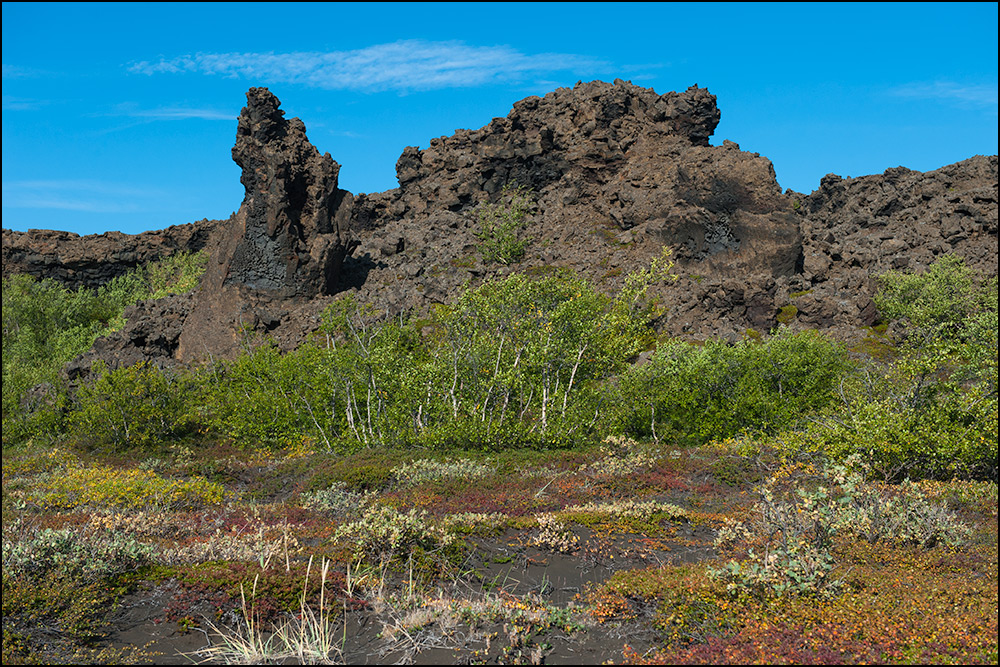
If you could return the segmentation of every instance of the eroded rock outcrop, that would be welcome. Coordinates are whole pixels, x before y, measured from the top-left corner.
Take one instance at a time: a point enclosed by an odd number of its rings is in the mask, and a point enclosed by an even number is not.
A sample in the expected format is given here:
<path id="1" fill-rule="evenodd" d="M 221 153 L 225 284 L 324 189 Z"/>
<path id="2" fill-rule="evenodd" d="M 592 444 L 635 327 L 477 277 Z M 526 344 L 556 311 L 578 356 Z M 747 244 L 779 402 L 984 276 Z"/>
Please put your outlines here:
<path id="1" fill-rule="evenodd" d="M 583 83 L 517 102 L 507 118 L 497 118 L 479 130 L 458 130 L 454 135 L 431 140 L 428 149 L 406 148 L 396 165 L 400 187 L 384 193 L 356 196 L 353 221 L 361 242 L 348 271 L 363 297 L 395 310 L 445 300 L 466 282 L 508 270 L 483 264 L 477 260 L 475 205 L 496 200 L 505 184 L 530 187 L 536 205 L 525 234 L 533 240 L 519 270 L 541 272 L 562 266 L 576 270 L 610 291 L 619 286 L 624 274 L 647 263 L 664 244 L 674 248 L 680 264 L 695 273 L 741 281 L 750 299 L 777 277 L 793 275 L 802 259 L 801 238 L 790 200 L 780 191 L 770 160 L 742 150 L 732 141 L 715 148 L 707 143 L 721 116 L 714 96 L 701 87 L 663 95 L 622 81 Z"/>
<path id="2" fill-rule="evenodd" d="M 286 121 L 278 99 L 265 88 L 251 88 L 238 122 L 236 143 L 232 151 L 233 160 L 242 168 L 241 181 L 245 188 L 245 197 L 236 217 L 228 252 L 225 285 L 239 284 L 257 290 L 275 291 L 286 297 L 310 297 L 334 292 L 343 259 L 349 252 L 347 237 L 352 195 L 338 187 L 339 166 L 328 153 L 322 155 L 307 139 L 303 122 L 296 117 Z"/>
<path id="3" fill-rule="evenodd" d="M 427 148 L 406 147 L 396 164 L 399 187 L 380 193 L 352 195 L 338 187 L 339 165 L 308 142 L 302 121 L 284 118 L 277 99 L 264 88 L 251 89 L 239 121 L 233 159 L 243 168 L 244 202 L 229 221 L 196 224 L 187 243 L 175 228 L 124 239 L 112 234 L 85 238 L 82 252 L 57 233 L 4 233 L 4 264 L 70 281 L 85 274 L 92 285 L 133 259 L 128 248 L 161 237 L 181 249 L 207 248 L 212 257 L 197 293 L 134 306 L 126 329 L 97 344 L 89 356 L 126 364 L 145 358 L 165 364 L 234 356 L 245 333 L 271 336 L 285 350 L 299 344 L 319 323 L 319 312 L 344 290 L 384 312 L 425 311 L 433 304 L 451 301 L 463 287 L 518 270 L 537 277 L 566 266 L 603 289 L 613 293 L 630 271 L 646 265 L 666 245 L 674 248 L 679 282 L 659 287 L 655 295 L 667 311 L 657 325 L 667 334 L 689 338 L 742 337 L 750 328 L 764 334 L 781 320 L 795 327 L 821 327 L 848 338 L 876 320 L 874 277 L 890 269 L 921 269 L 946 252 L 956 252 L 984 274 L 997 274 L 997 158 L 980 156 L 926 174 L 901 168 L 851 180 L 829 175 L 811 195 L 781 191 L 770 161 L 727 140 L 714 147 L 708 141 L 721 117 L 714 95 L 699 87 L 664 95 L 620 81 L 583 83 L 515 103 L 510 113 L 479 128 L 431 140 Z M 525 258 L 513 267 L 484 261 L 478 249 L 478 205 L 501 200 L 510 186 L 528 187 L 533 204 L 522 235 L 528 242 Z M 116 257 L 110 269 L 99 269 L 103 258 Z"/>
<path id="4" fill-rule="evenodd" d="M 66 368 L 71 378 L 85 374 L 97 357 L 114 367 L 146 360 L 163 366 L 235 355 L 244 337 L 272 332 L 290 348 L 319 323 L 309 306 L 312 300 L 335 291 L 344 257 L 349 253 L 348 224 L 351 207 L 351 194 L 338 188 L 339 165 L 327 154 L 322 155 L 307 139 L 303 122 L 297 118 L 285 119 L 277 98 L 264 88 L 251 88 L 239 119 L 233 159 L 241 168 L 246 194 L 240 209 L 227 221 L 213 224 L 211 238 L 202 244 L 211 255 L 197 292 L 154 302 L 142 302 L 126 310 L 127 326 L 97 342 L 92 350 Z"/>

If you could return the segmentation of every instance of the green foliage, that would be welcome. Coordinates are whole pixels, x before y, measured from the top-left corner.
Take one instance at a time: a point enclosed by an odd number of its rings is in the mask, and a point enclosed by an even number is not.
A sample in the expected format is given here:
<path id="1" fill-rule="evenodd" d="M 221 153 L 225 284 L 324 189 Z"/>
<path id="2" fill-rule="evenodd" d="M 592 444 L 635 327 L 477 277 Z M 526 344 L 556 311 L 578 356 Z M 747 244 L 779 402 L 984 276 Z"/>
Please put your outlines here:
<path id="1" fill-rule="evenodd" d="M 70 417 L 70 431 L 82 442 L 94 448 L 107 448 L 115 451 L 136 450 L 154 450 L 187 433 L 191 426 L 188 403 L 193 379 L 189 374 L 164 372 L 150 363 L 140 362 L 132 366 L 109 371 L 102 363 L 95 364 L 93 371 L 97 378 L 79 388 L 77 399 L 77 408 Z"/>
<path id="2" fill-rule="evenodd" d="M 151 562 L 158 550 L 152 545 L 139 542 L 129 535 L 117 533 L 99 534 L 66 528 L 57 530 L 46 528 L 29 535 L 21 535 L 18 541 L 3 540 L 3 566 L 5 575 L 37 577 L 46 572 L 56 572 L 63 576 L 79 577 L 89 581 L 95 581 L 133 571 L 147 563 Z M 17 531 L 21 525 L 18 521 L 12 526 L 4 530 Z"/>
<path id="3" fill-rule="evenodd" d="M 520 238 L 520 232 L 525 225 L 525 217 L 533 205 L 530 196 L 530 191 L 524 186 L 505 185 L 497 202 L 480 204 L 474 211 L 479 224 L 476 235 L 480 242 L 479 248 L 484 261 L 499 263 L 507 265 L 519 262 L 524 257 L 528 240 Z"/>
<path id="4" fill-rule="evenodd" d="M 58 412 L 65 401 L 57 371 L 65 363 L 88 348 L 110 320 L 118 316 L 114 305 L 102 299 L 94 291 L 82 289 L 73 292 L 48 279 L 38 281 L 27 275 L 15 275 L 3 279 L 3 339 L 2 343 L 3 385 L 3 438 L 5 443 L 19 440 L 48 426 L 58 426 Z M 28 394 L 34 386 L 44 390 Z"/>
<path id="5" fill-rule="evenodd" d="M 806 471 L 819 478 L 818 484 L 794 475 L 795 469 L 781 468 L 757 489 L 760 499 L 745 521 L 730 521 L 719 533 L 715 544 L 722 552 L 742 555 L 710 571 L 711 576 L 726 583 L 728 591 L 739 593 L 750 593 L 758 597 L 793 595 L 833 597 L 841 592 L 845 581 L 832 575 L 837 564 L 833 549 L 837 536 L 874 543 L 882 542 L 930 548 L 942 543 L 955 548 L 967 541 L 972 531 L 943 505 L 932 503 L 918 485 L 907 481 L 898 487 L 866 482 L 862 475 L 843 465 Z"/>
<path id="6" fill-rule="evenodd" d="M 997 460 L 997 395 L 987 396 L 962 389 L 953 383 L 940 381 L 925 384 L 898 365 L 881 377 L 863 376 L 851 378 L 844 386 L 844 400 L 837 412 L 811 423 L 801 432 L 784 434 L 775 440 L 786 451 L 817 451 L 842 461 L 854 454 L 860 455 L 886 479 L 900 479 L 904 477 L 948 479 L 954 476 L 995 479 Z"/>
<path id="7" fill-rule="evenodd" d="M 857 453 L 888 478 L 950 478 L 955 475 L 995 479 L 997 472 L 997 279 L 978 281 L 960 258 L 946 255 L 921 274 L 913 275 L 891 272 L 881 278 L 883 289 L 876 299 L 885 316 L 903 319 L 905 339 L 893 356 L 884 354 L 843 382 L 838 408 L 800 433 L 786 434 L 781 440 L 785 449 L 821 451 L 841 461 Z"/>
<path id="8" fill-rule="evenodd" d="M 946 255 L 936 260 L 925 272 L 918 274 L 891 271 L 879 277 L 881 289 L 874 299 L 884 319 L 906 319 L 912 326 L 933 331 L 937 336 L 950 337 L 959 336 L 969 317 L 984 310 L 996 311 L 997 278 L 980 283 L 961 257 L 954 255 Z"/>
<path id="9" fill-rule="evenodd" d="M 666 276 L 669 265 L 666 252 L 650 268 L 631 275 L 616 300 L 602 295 L 587 282 L 565 271 L 533 281 L 517 273 L 464 292 L 452 306 L 439 308 L 430 319 L 419 323 L 379 317 L 350 297 L 339 298 L 324 314 L 319 340 L 284 355 L 268 344 L 205 372 L 204 417 L 207 423 L 242 446 L 279 446 L 307 434 L 331 451 L 348 452 L 369 446 L 419 446 L 495 449 L 522 446 L 565 446 L 577 438 L 591 436 L 602 408 L 598 387 L 640 351 L 648 335 L 646 289 Z"/>
<path id="10" fill-rule="evenodd" d="M 61 415 L 66 406 L 65 390 L 57 372 L 64 364 L 88 349 L 97 337 L 124 326 L 123 312 L 127 306 L 141 299 L 160 298 L 168 294 L 187 291 L 196 286 L 207 260 L 204 253 L 180 253 L 126 273 L 98 289 L 69 290 L 51 279 L 36 280 L 28 275 L 14 275 L 3 279 L 3 404 L 3 438 L 5 443 L 21 441 L 35 435 L 56 433 L 62 426 Z"/>
<path id="11" fill-rule="evenodd" d="M 439 403 L 429 416 L 428 427 L 437 431 L 427 436 L 441 444 L 454 444 L 457 437 L 493 447 L 528 442 L 559 444 L 592 421 L 596 410 L 594 384 L 622 368 L 626 360 L 640 350 L 643 324 L 632 310 L 631 300 L 609 300 L 584 281 L 564 272 L 534 281 L 517 274 L 488 283 L 461 296 L 453 307 L 441 310 L 431 363 Z"/>
<path id="12" fill-rule="evenodd" d="M 788 325 L 794 321 L 797 315 L 798 311 L 797 307 L 793 305 L 786 305 L 781 308 L 776 318 L 779 324 Z"/>
<path id="13" fill-rule="evenodd" d="M 842 347 L 823 335 L 810 331 L 794 333 L 782 328 L 776 335 L 763 342 L 743 341 L 732 346 L 720 341 L 707 341 L 702 347 L 672 340 L 659 345 L 648 363 L 628 369 L 619 382 L 617 428 L 632 437 L 675 438 L 691 444 L 730 437 L 746 430 L 772 433 L 790 426 L 803 416 L 824 408 L 834 397 L 839 381 L 850 365 Z"/>
<path id="14" fill-rule="evenodd" d="M 264 344 L 232 361 L 218 364 L 207 378 L 203 389 L 207 411 L 206 422 L 241 447 L 252 448 L 260 446 L 277 447 L 296 441 L 303 434 L 312 434 L 319 437 L 329 430 L 328 417 L 320 406 L 328 404 L 328 387 L 324 386 L 321 365 L 322 352 L 312 344 L 290 354 L 282 355 L 273 344 Z M 312 415 L 320 420 L 318 429 L 310 417 L 310 409 L 315 405 Z"/>

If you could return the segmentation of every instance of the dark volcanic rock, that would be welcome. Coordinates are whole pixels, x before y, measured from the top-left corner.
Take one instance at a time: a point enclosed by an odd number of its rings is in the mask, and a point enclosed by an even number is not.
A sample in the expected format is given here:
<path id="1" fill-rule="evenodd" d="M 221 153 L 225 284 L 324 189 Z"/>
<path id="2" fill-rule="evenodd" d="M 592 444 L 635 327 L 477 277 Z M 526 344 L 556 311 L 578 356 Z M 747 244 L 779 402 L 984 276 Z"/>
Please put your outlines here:
<path id="1" fill-rule="evenodd" d="M 243 169 L 241 178 L 246 194 L 236 218 L 237 231 L 228 262 L 226 285 L 239 284 L 258 290 L 273 290 L 284 296 L 310 297 L 333 292 L 344 257 L 349 252 L 346 235 L 351 205 L 351 194 L 338 188 L 339 166 L 328 153 L 322 155 L 307 139 L 304 124 L 297 117 L 286 121 L 278 99 L 265 88 L 251 88 L 238 122 L 236 143 L 232 151 L 233 160 Z"/>
<path id="2" fill-rule="evenodd" d="M 744 152 L 732 141 L 715 148 L 707 143 L 721 116 L 713 95 L 701 87 L 662 95 L 623 81 L 583 83 L 517 102 L 510 114 L 478 130 L 458 130 L 454 135 L 432 140 L 428 149 L 406 148 L 396 165 L 400 187 L 385 193 L 356 196 L 353 221 L 361 245 L 345 266 L 346 286 L 358 287 L 363 298 L 393 310 L 422 307 L 455 293 L 465 281 L 480 279 L 509 270 L 478 260 L 474 207 L 483 201 L 495 201 L 506 184 L 529 186 L 536 203 L 526 234 L 534 240 L 518 270 L 545 271 L 560 266 L 571 267 L 609 291 L 619 286 L 624 274 L 648 263 L 664 244 L 673 247 L 680 266 L 694 273 L 742 281 L 752 295 L 768 291 L 758 284 L 794 274 L 802 253 L 798 224 L 789 199 L 780 192 L 771 162 L 757 154 Z"/>
<path id="3" fill-rule="evenodd" d="M 286 347 L 292 347 L 319 324 L 310 301 L 334 292 L 342 281 L 340 275 L 342 264 L 352 247 L 348 228 L 352 202 L 351 194 L 338 188 L 339 165 L 327 154 L 321 154 L 307 139 L 303 122 L 297 118 L 285 119 L 277 98 L 265 88 L 252 88 L 247 94 L 247 106 L 241 111 L 232 159 L 243 168 L 241 179 L 247 193 L 239 210 L 226 225 L 201 283 L 199 296 L 186 321 L 173 354 L 181 361 L 230 357 L 240 349 L 241 339 L 247 333 L 269 333 Z"/>
<path id="4" fill-rule="evenodd" d="M 803 259 L 799 282 L 811 293 L 787 301 L 799 309 L 799 322 L 808 326 L 848 328 L 871 324 L 879 317 L 871 298 L 878 287 L 874 278 L 890 270 L 922 271 L 943 254 L 954 253 L 964 258 L 967 265 L 984 276 L 997 276 L 998 232 L 997 194 L 998 170 L 997 156 L 977 156 L 930 172 L 919 172 L 899 167 L 886 170 L 883 174 L 844 179 L 832 174 L 823 178 L 819 188 L 808 196 L 793 195 L 800 204 L 798 211 L 803 238 Z"/>
<path id="5" fill-rule="evenodd" d="M 886 170 L 883 174 L 844 179 L 832 174 L 823 178 L 817 191 L 801 198 L 800 212 L 805 246 L 804 273 L 810 281 L 842 280 L 843 274 L 861 271 L 876 274 L 892 269 L 924 270 L 940 254 L 953 252 L 963 256 L 969 266 L 986 274 L 995 274 L 997 270 L 998 207 L 997 202 L 998 156 L 976 156 L 967 160 L 929 172 L 919 172 L 900 167 Z"/>
<path id="6" fill-rule="evenodd" d="M 205 248 L 220 222 L 206 219 L 196 223 L 172 226 L 166 229 L 133 235 L 116 232 L 82 236 L 64 231 L 33 230 L 18 232 L 6 229 L 2 230 L 2 276 L 25 272 L 38 278 L 52 278 L 73 289 L 83 286 L 92 288 L 100 286 L 136 267 L 182 251 L 195 252 Z"/>
<path id="7" fill-rule="evenodd" d="M 244 202 L 231 220 L 143 234 L 79 238 L 59 232 L 4 233 L 4 272 L 26 271 L 80 284 L 98 284 L 136 264 L 177 249 L 208 248 L 212 258 L 196 294 L 133 307 L 127 327 L 98 343 L 73 372 L 83 372 L 94 357 L 115 365 L 148 358 L 165 365 L 235 355 L 245 333 L 271 336 L 284 350 L 294 347 L 319 325 L 319 313 L 339 292 L 350 291 L 378 310 L 425 312 L 432 304 L 450 301 L 464 287 L 515 271 L 541 276 L 565 266 L 609 293 L 619 288 L 628 272 L 644 266 L 666 246 L 673 248 L 680 280 L 657 288 L 654 295 L 667 312 L 657 325 L 668 334 L 690 338 L 725 337 L 733 341 L 751 328 L 764 334 L 778 324 L 778 314 L 793 327 L 821 327 L 847 338 L 877 320 L 874 277 L 891 269 L 921 270 L 943 253 L 954 252 L 987 276 L 997 273 L 997 157 L 976 157 L 926 174 L 901 168 L 851 180 L 829 175 L 810 196 L 780 190 L 770 161 L 727 140 L 714 147 L 708 141 L 721 117 L 714 96 L 699 87 L 663 94 L 620 81 L 582 83 L 514 103 L 512 112 L 479 128 L 431 140 L 427 149 L 406 148 L 397 162 L 398 189 L 354 196 L 337 187 L 339 165 L 310 144 L 299 119 L 285 120 L 276 98 L 263 88 L 250 89 L 239 122 L 233 158 L 243 168 Z M 478 250 L 476 206 L 502 199 L 505 185 L 529 187 L 533 202 L 523 234 L 529 241 L 524 259 L 514 267 L 484 262 Z"/>
<path id="8" fill-rule="evenodd" d="M 127 323 L 121 330 L 98 339 L 91 350 L 72 361 L 63 368 L 63 374 L 71 383 L 88 374 L 94 361 L 100 359 L 112 368 L 125 367 L 144 361 L 152 362 L 164 368 L 177 364 L 176 353 L 184 325 L 196 299 L 196 292 L 182 295 L 172 295 L 162 299 L 141 301 L 127 308 L 124 314 Z"/>

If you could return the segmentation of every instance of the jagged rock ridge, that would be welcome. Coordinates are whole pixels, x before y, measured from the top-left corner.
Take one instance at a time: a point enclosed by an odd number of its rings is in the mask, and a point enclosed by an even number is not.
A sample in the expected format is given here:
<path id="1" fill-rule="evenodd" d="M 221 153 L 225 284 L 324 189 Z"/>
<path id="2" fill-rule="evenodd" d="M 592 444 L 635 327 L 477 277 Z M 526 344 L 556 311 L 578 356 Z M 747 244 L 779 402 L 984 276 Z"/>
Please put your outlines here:
<path id="1" fill-rule="evenodd" d="M 659 326 L 671 335 L 739 337 L 747 329 L 770 330 L 782 308 L 795 305 L 793 326 L 823 327 L 845 335 L 875 321 L 872 277 L 891 268 L 922 269 L 944 252 L 957 252 L 981 272 L 997 273 L 997 157 L 978 157 L 925 174 L 900 168 L 852 180 L 828 175 L 813 194 L 781 193 L 770 161 L 729 141 L 713 147 L 707 143 L 721 116 L 712 95 L 700 87 L 663 95 L 620 81 L 583 83 L 517 102 L 510 114 L 481 128 L 431 140 L 428 149 L 406 148 L 397 163 L 399 187 L 382 193 L 351 195 L 337 186 L 339 165 L 308 142 L 302 121 L 284 119 L 276 98 L 265 89 L 252 89 L 240 118 L 233 158 L 242 167 L 246 196 L 239 212 L 228 221 L 198 224 L 212 231 L 211 242 L 200 241 L 214 256 L 198 293 L 137 305 L 125 330 L 98 343 L 93 353 L 114 363 L 149 357 L 167 363 L 234 354 L 241 329 L 267 332 L 288 349 L 318 325 L 318 314 L 337 292 L 349 291 L 387 311 L 421 310 L 452 298 L 462 286 L 516 270 L 540 275 L 559 267 L 570 267 L 610 293 L 629 271 L 646 264 L 666 244 L 675 249 L 681 279 L 657 294 L 669 309 Z M 525 259 L 516 268 L 485 264 L 477 253 L 475 206 L 496 199 L 510 183 L 530 187 L 535 203 L 526 232 L 531 239 Z M 61 268 L 59 252 L 70 240 L 4 231 L 4 270 L 51 271 Z M 183 235 L 166 229 L 161 233 L 182 247 Z"/>
<path id="2" fill-rule="evenodd" d="M 23 272 L 41 278 L 51 278 L 73 289 L 81 287 L 96 288 L 136 267 L 182 251 L 196 252 L 202 250 L 212 239 L 219 221 L 205 219 L 198 222 L 172 226 L 163 230 L 149 231 L 134 235 L 114 231 L 101 234 L 83 236 L 65 231 L 33 230 L 18 232 L 2 229 L 2 250 L 3 276 Z"/>

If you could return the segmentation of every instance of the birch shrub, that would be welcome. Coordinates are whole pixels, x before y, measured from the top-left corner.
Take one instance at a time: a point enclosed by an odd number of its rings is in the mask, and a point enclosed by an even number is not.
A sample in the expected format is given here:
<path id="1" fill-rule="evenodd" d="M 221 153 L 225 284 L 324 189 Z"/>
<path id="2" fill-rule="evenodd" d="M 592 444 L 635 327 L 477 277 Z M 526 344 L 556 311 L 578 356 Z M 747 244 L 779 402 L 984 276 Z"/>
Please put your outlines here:
<path id="1" fill-rule="evenodd" d="M 774 433 L 790 426 L 805 415 L 819 411 L 834 400 L 841 379 L 850 366 L 846 351 L 831 339 L 814 331 L 794 333 L 782 328 L 766 341 L 743 341 L 735 345 L 710 340 L 699 346 L 671 339 L 658 346 L 648 363 L 630 368 L 619 383 L 617 428 L 626 435 L 641 438 L 674 438 L 681 443 L 702 444 L 711 440 L 732 437 L 744 431 Z"/>
<path id="2" fill-rule="evenodd" d="M 566 271 L 534 281 L 517 273 L 464 292 L 453 305 L 439 308 L 430 319 L 419 322 L 380 316 L 347 295 L 326 310 L 317 340 L 283 356 L 274 346 L 265 346 L 213 369 L 206 400 L 212 426 L 241 444 L 279 445 L 306 434 L 332 451 L 346 452 L 376 446 L 460 447 L 491 450 L 521 446 L 564 446 L 593 436 L 606 411 L 599 385 L 625 368 L 649 337 L 649 312 L 644 297 L 649 285 L 669 277 L 668 251 L 648 267 L 629 276 L 621 293 L 613 299 L 598 292 L 586 281 Z"/>
<path id="3" fill-rule="evenodd" d="M 189 374 L 164 372 L 152 364 L 142 361 L 130 367 L 109 370 L 101 361 L 94 364 L 94 379 L 79 389 L 76 408 L 70 418 L 70 432 L 81 442 L 92 448 L 123 452 L 131 450 L 161 450 L 168 443 L 183 437 L 192 429 L 189 408 L 193 378 Z"/>
<path id="4" fill-rule="evenodd" d="M 882 477 L 900 480 L 905 477 L 947 479 L 955 477 L 997 480 L 997 400 L 997 280 L 978 278 L 957 256 L 944 256 L 920 274 L 890 272 L 880 277 L 881 290 L 875 298 L 883 317 L 896 320 L 899 343 L 896 356 L 886 364 L 874 359 L 844 380 L 833 411 L 797 433 L 784 434 L 778 441 L 787 451 L 816 450 L 840 461 L 857 454 L 875 468 Z"/>

